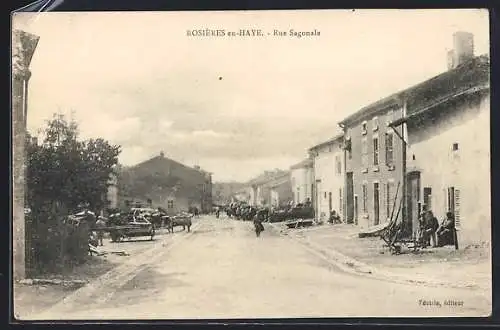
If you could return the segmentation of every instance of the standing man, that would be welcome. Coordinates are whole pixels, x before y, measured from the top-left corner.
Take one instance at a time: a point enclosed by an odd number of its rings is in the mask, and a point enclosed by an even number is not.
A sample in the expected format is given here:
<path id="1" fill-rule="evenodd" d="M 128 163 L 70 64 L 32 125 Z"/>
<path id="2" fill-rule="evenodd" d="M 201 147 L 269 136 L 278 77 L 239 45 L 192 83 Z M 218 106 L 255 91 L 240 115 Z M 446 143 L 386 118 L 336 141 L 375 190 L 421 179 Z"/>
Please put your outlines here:
<path id="1" fill-rule="evenodd" d="M 98 240 L 98 244 L 103 247 L 104 229 L 106 226 L 106 222 L 105 222 L 103 217 L 101 216 L 99 216 L 96 222 L 97 236 Z"/>
<path id="2" fill-rule="evenodd" d="M 436 233 L 439 227 L 439 223 L 438 221 L 431 210 L 427 210 L 425 214 L 425 236 L 426 238 L 424 243 L 427 247 L 432 241 L 432 247 L 436 247 L 437 245 L 437 237 Z"/>

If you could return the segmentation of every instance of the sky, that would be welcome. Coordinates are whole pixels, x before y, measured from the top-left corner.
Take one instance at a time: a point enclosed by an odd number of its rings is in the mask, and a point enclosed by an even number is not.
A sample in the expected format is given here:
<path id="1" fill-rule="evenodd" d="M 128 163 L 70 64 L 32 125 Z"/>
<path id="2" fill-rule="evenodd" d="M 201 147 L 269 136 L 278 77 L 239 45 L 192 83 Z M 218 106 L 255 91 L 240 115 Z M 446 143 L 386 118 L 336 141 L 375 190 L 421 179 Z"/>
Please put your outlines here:
<path id="1" fill-rule="evenodd" d="M 12 26 L 41 36 L 32 60 L 28 107 L 28 131 L 36 133 L 55 112 L 72 116 L 79 124 L 81 138 L 104 138 L 123 147 L 119 160 L 124 165 L 133 165 L 161 154 L 190 166 L 197 165 L 213 174 L 213 181 L 247 181 L 265 170 L 288 168 L 305 157 L 307 149 L 339 133 L 338 122 L 368 104 L 446 71 L 448 50 L 452 48 L 452 34 L 456 31 L 473 32 L 476 55 L 489 53 L 489 23 L 487 10 L 474 9 L 450 9 L 444 10 L 368 10 L 195 12 L 61 13 L 15 14 Z M 262 29 L 264 37 L 188 37 L 186 30 L 207 28 L 230 31 L 242 29 Z M 319 31 L 321 35 L 306 37 L 272 36 L 274 30 Z"/>

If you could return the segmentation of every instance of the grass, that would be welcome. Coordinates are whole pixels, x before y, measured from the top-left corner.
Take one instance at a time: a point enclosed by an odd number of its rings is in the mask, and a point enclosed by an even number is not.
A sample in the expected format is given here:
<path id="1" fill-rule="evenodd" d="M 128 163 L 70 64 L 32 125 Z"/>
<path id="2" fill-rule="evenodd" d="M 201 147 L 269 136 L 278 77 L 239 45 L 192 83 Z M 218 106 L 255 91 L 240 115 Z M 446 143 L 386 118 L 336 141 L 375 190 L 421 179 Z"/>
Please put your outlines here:
<path id="1" fill-rule="evenodd" d="M 13 287 L 14 301 L 14 316 L 17 320 L 40 312 L 59 302 L 66 296 L 77 290 L 79 286 L 47 285 L 27 285 L 15 283 Z M 71 268 L 65 268 L 60 272 L 56 274 L 46 273 L 39 276 L 38 278 L 45 279 L 52 279 L 90 281 L 97 278 L 112 269 L 116 264 L 103 258 L 93 257 L 88 257 L 85 263 Z"/>

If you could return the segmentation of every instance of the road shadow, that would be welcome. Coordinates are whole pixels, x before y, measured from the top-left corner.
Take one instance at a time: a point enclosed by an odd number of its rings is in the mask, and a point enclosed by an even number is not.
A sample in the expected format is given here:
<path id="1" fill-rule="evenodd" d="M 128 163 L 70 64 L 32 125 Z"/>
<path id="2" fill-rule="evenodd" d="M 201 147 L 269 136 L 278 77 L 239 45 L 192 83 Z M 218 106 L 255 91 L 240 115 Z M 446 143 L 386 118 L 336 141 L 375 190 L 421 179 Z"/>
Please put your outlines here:
<path id="1" fill-rule="evenodd" d="M 151 268 L 146 268 L 141 271 L 118 290 L 113 296 L 109 302 L 111 304 L 115 307 L 137 305 L 149 300 L 165 291 L 164 289 L 190 286 L 190 283 L 181 279 L 188 273 L 182 272 L 161 273 Z"/>
<path id="2" fill-rule="evenodd" d="M 202 234 L 216 232 L 230 232 L 234 231 L 234 227 L 216 227 L 212 228 L 198 229 L 195 231 L 193 231 L 193 234 Z"/>

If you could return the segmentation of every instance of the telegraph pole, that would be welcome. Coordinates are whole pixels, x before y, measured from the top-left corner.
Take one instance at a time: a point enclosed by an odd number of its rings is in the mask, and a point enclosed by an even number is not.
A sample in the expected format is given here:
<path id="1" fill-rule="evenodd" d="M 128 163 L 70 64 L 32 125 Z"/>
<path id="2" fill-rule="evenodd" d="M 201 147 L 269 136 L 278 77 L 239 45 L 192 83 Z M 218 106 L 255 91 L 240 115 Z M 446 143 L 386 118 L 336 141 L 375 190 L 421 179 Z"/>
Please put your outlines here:
<path id="1" fill-rule="evenodd" d="M 39 40 L 39 37 L 19 30 L 14 30 L 12 44 L 12 136 L 13 152 L 12 159 L 13 175 L 12 179 L 13 193 L 12 221 L 13 257 L 13 275 L 15 280 L 26 278 L 26 252 L 25 219 L 24 212 L 25 204 L 26 164 L 25 145 L 27 121 L 27 96 L 29 78 L 32 76 L 29 67 L 30 63 Z"/>

